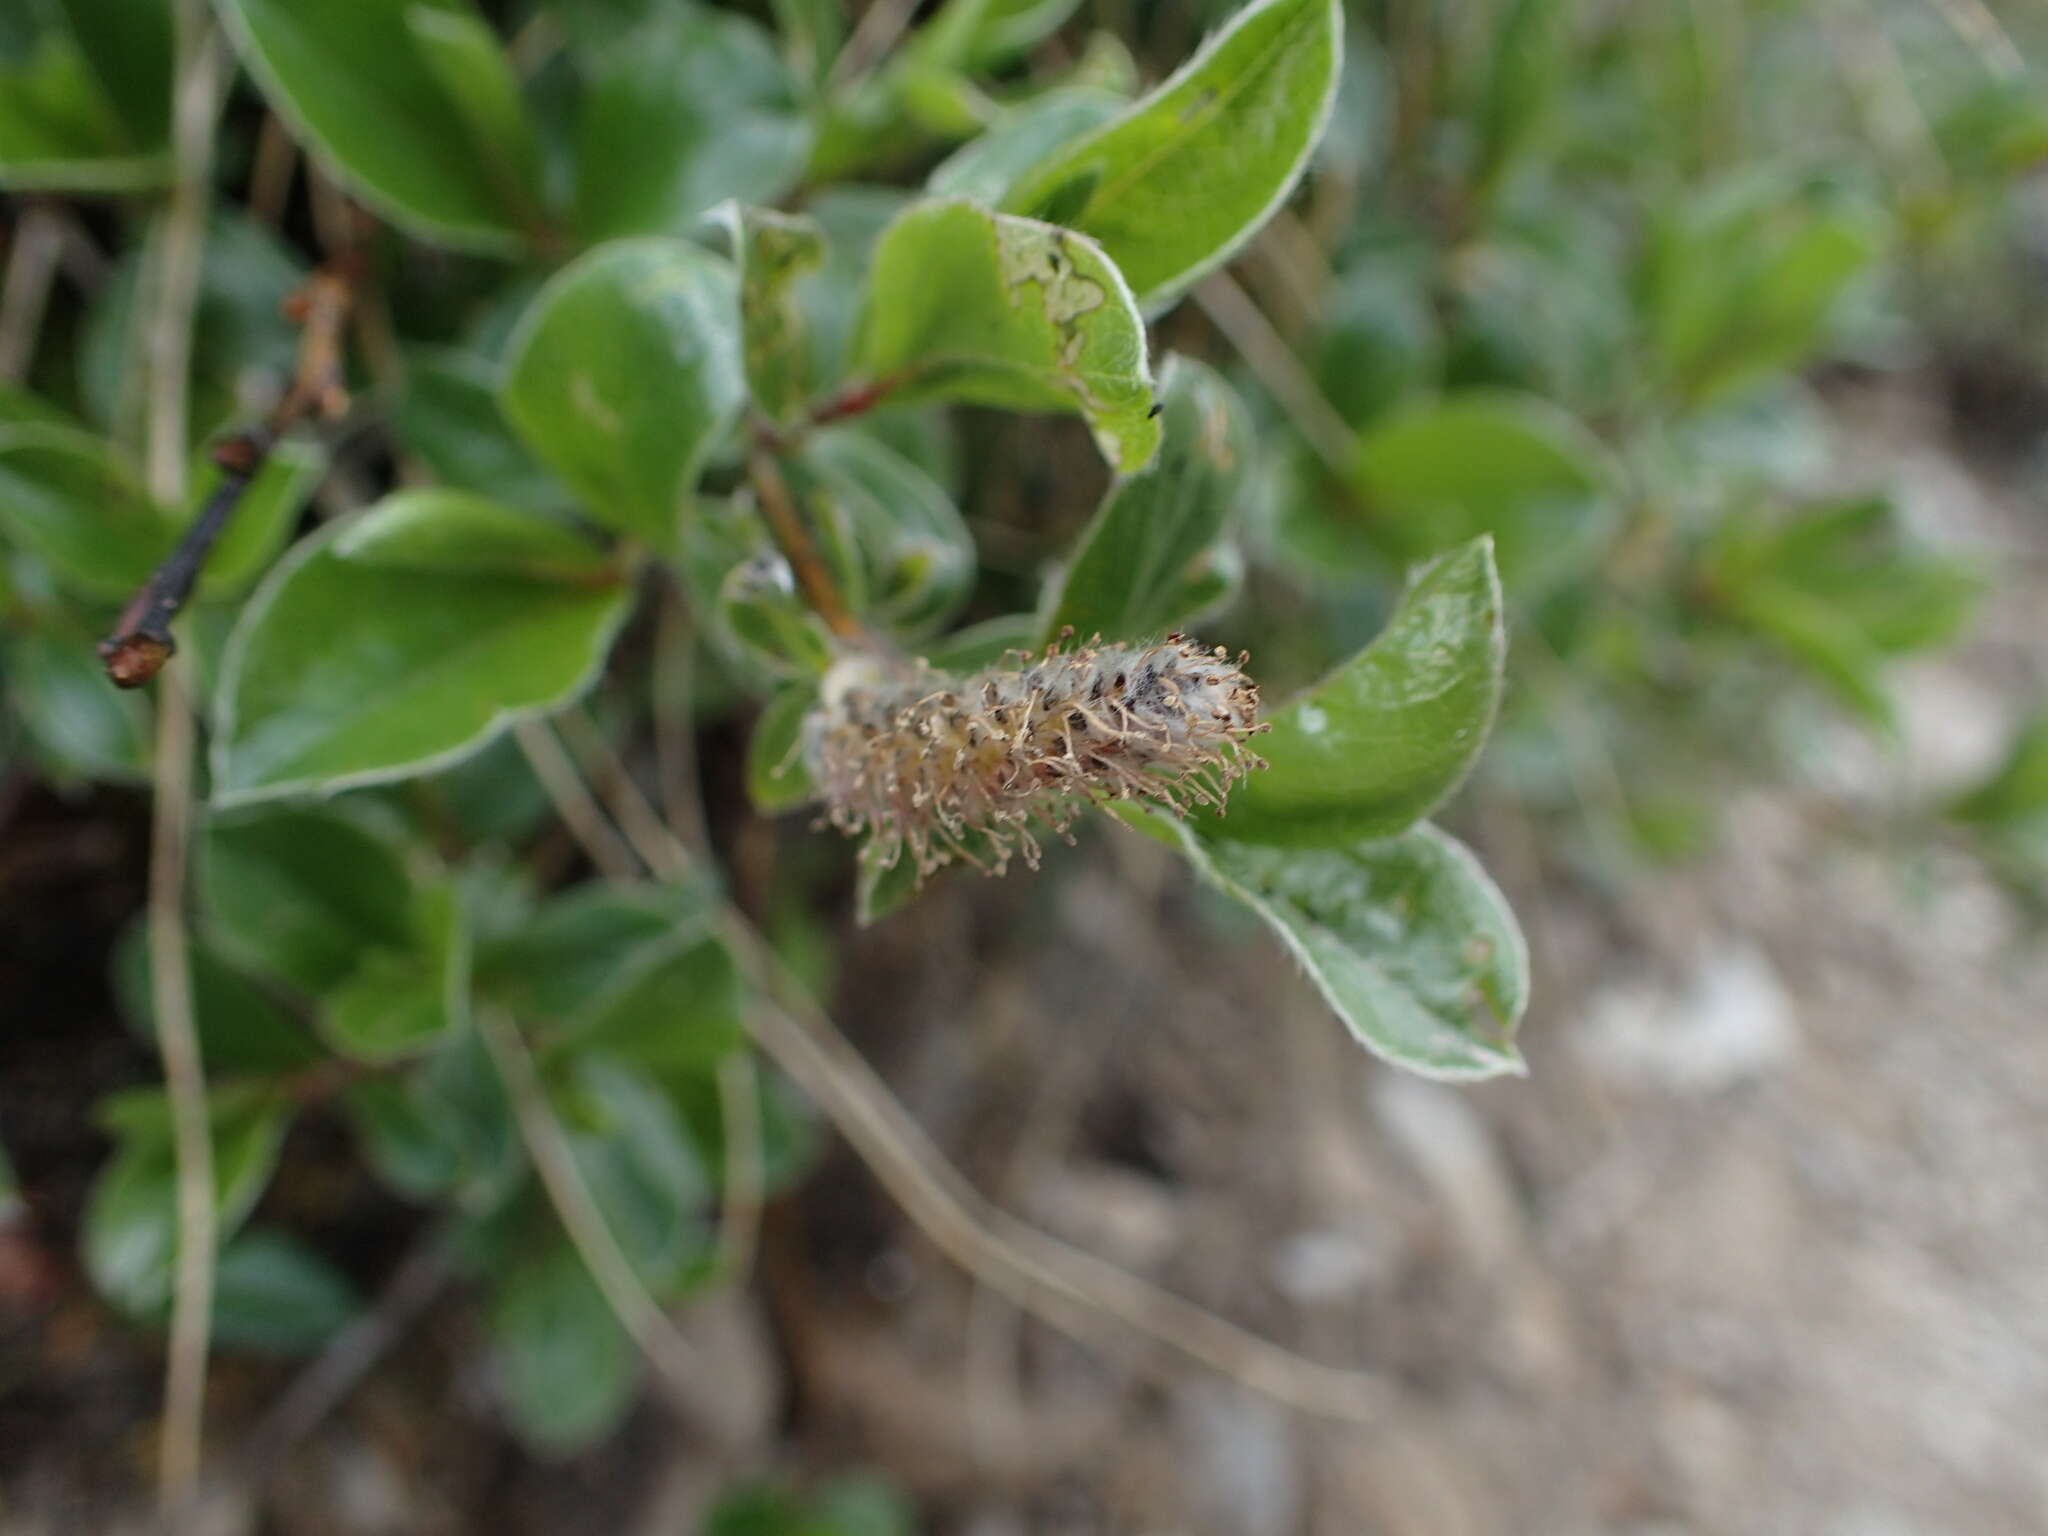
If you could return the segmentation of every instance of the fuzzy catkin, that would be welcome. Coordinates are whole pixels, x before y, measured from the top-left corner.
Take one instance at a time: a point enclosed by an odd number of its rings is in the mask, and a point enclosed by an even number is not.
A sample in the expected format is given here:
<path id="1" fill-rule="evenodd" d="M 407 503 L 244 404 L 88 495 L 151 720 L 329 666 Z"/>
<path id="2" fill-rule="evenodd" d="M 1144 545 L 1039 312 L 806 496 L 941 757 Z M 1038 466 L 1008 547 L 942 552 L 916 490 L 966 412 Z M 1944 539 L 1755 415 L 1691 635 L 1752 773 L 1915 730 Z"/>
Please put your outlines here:
<path id="1" fill-rule="evenodd" d="M 805 745 L 808 766 L 826 804 L 826 819 L 848 834 L 870 833 L 878 861 L 890 868 L 908 851 L 920 880 L 956 858 L 998 874 L 1014 855 L 1037 867 L 1040 830 L 1063 836 L 1086 805 L 1136 798 L 1154 801 L 1183 816 L 1196 804 L 1221 810 L 1232 783 L 1263 763 L 1244 746 L 1260 730 L 1257 687 L 1221 647 L 1209 651 L 1176 634 L 1157 646 L 1089 644 L 1067 652 L 1011 653 L 1019 665 L 958 679 L 925 669 L 892 673 L 872 655 L 844 659 L 827 679 L 824 702 L 809 723 Z"/>

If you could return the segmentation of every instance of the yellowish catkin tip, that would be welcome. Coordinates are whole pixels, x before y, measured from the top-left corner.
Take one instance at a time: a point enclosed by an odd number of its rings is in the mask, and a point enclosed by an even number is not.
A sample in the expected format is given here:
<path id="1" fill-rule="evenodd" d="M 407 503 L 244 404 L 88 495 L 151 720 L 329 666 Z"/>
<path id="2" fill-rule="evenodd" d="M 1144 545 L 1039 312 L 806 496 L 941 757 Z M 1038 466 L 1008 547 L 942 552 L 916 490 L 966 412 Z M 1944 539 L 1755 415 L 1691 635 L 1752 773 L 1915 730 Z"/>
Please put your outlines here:
<path id="1" fill-rule="evenodd" d="M 1019 665 L 966 677 L 948 677 L 925 668 L 890 670 L 872 656 L 849 657 L 828 674 L 820 707 L 808 723 L 804 749 L 831 823 L 850 835 L 869 833 L 884 867 L 909 853 L 920 879 L 958 858 L 998 875 L 1016 855 L 1036 868 L 1042 832 L 1063 837 L 1086 805 L 1129 799 L 1150 800 L 1183 815 L 1199 804 L 1221 812 L 1232 784 L 1262 764 L 1244 745 L 1259 730 L 1257 687 L 1221 646 L 1212 651 L 1176 634 L 1152 646 L 1091 644 L 1063 653 L 1056 642 L 1041 658 L 1013 652 Z"/>

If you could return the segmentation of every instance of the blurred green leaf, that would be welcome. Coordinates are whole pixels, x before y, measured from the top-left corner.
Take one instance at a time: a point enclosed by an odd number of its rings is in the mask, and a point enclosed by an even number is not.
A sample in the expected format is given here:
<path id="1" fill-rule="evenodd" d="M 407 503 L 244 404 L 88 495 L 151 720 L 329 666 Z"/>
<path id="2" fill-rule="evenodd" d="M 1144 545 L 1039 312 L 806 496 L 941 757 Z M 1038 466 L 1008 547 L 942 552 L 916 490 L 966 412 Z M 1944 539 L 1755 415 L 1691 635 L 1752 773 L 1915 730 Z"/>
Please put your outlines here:
<path id="1" fill-rule="evenodd" d="M 561 524 L 508 508 L 481 495 L 448 489 L 420 489 L 397 492 L 380 503 L 374 514 L 351 524 L 337 543 L 336 554 L 353 564 L 391 570 L 457 576 L 496 576 L 518 580 L 601 585 L 617 576 L 609 554 Z"/>
<path id="2" fill-rule="evenodd" d="M 445 485 L 490 495 L 504 503 L 530 510 L 554 511 L 568 505 L 568 494 L 535 460 L 513 433 L 498 406 L 499 368 L 480 354 L 453 348 L 416 348 L 408 351 L 404 373 L 404 392 L 391 422 L 405 448 L 420 458 Z"/>
<path id="3" fill-rule="evenodd" d="M 1184 851 L 1206 877 L 1264 918 L 1304 967 L 1353 1035 L 1377 1056 L 1425 1076 L 1464 1082 L 1525 1071 L 1512 1039 L 1528 998 L 1527 949 L 1507 903 L 1466 848 L 1430 824 L 1421 824 L 1394 838 L 1294 849 L 1260 847 L 1173 823 Z"/>
<path id="4" fill-rule="evenodd" d="M 284 1003 L 204 939 L 189 946 L 193 1010 L 202 1057 L 209 1074 L 290 1072 L 325 1060 L 325 1053 Z M 155 1035 L 150 956 L 143 923 L 139 920 L 126 930 L 115 950 L 113 968 L 116 995 L 130 1027 L 154 1048 Z"/>
<path id="5" fill-rule="evenodd" d="M 345 525 L 331 526 L 303 541 L 272 573 L 242 613 L 223 663 L 213 746 L 214 798 L 216 805 L 384 781 L 455 761 L 485 744 L 516 716 L 553 708 L 581 694 L 594 680 L 631 596 L 623 580 L 533 571 L 534 549 L 554 545 L 559 531 L 504 511 L 488 520 L 473 517 L 447 492 L 399 492 Z M 473 539 L 471 571 L 379 564 L 378 544 L 391 537 L 418 549 L 443 517 Z M 352 547 L 365 547 L 372 558 L 354 559 Z"/>
<path id="6" fill-rule="evenodd" d="M 704 937 L 713 898 L 708 886 L 586 885 L 547 900 L 513 932 L 491 939 L 480 947 L 476 970 L 478 990 L 523 1020 L 557 1027 L 582 1018 L 609 995 Z"/>
<path id="7" fill-rule="evenodd" d="M 330 1264 L 293 1237 L 277 1230 L 257 1229 L 239 1234 L 220 1251 L 215 1277 L 212 1336 L 221 1345 L 281 1355 L 307 1354 L 322 1347 L 360 1315 L 362 1305 L 353 1286 Z"/>
<path id="8" fill-rule="evenodd" d="M 712 614 L 716 634 L 771 677 L 823 674 L 831 659 L 831 636 L 806 602 L 798 595 L 788 563 L 778 554 L 766 553 L 733 563 L 719 586 Z"/>
<path id="9" fill-rule="evenodd" d="M 341 983 L 370 951 L 411 946 L 411 880 L 396 848 L 348 816 L 332 809 L 303 807 L 208 819 L 199 853 L 200 898 L 208 932 L 231 959 L 316 996 Z"/>
<path id="10" fill-rule="evenodd" d="M 928 633 L 953 615 L 969 595 L 976 569 L 975 549 L 963 519 L 946 492 L 920 468 L 872 435 L 855 431 L 832 431 L 809 438 L 792 467 L 792 484 L 815 510 L 844 529 L 861 569 L 852 583 L 860 594 L 859 612 L 887 631 L 913 637 Z"/>
<path id="11" fill-rule="evenodd" d="M 1115 94 L 1092 88 L 1065 88 L 1044 93 L 1013 109 L 934 168 L 925 185 L 933 195 L 962 197 L 991 208 L 999 205 L 1020 177 L 1062 146 L 1108 122 L 1124 109 L 1125 101 Z"/>
<path id="12" fill-rule="evenodd" d="M 665 549 L 672 543 L 682 506 L 709 447 L 734 421 L 745 399 L 736 281 L 729 265 L 680 241 L 649 238 L 602 246 L 555 275 L 535 300 L 509 344 L 500 406 L 533 452 L 575 490 L 592 516 Z"/>
<path id="13" fill-rule="evenodd" d="M 1234 391 L 1206 365 L 1171 354 L 1160 373 L 1162 447 L 1148 469 L 1116 482 L 1078 541 L 1040 636 L 1040 643 L 1054 640 L 1069 626 L 1082 642 L 1097 634 L 1116 642 L 1159 634 L 1189 615 L 1179 604 L 1189 593 L 1189 574 L 1219 540 L 1241 497 L 1253 448 L 1250 422 Z"/>
<path id="14" fill-rule="evenodd" d="M 113 1156 L 96 1176 L 83 1218 L 80 1246 L 85 1267 L 99 1293 L 124 1313 L 141 1320 L 156 1320 L 169 1303 L 177 1244 L 176 1175 L 168 1106 L 161 1090 L 145 1089 L 107 1103 L 104 1111 L 118 1142 Z M 210 1106 L 215 1186 L 217 1240 L 225 1240 L 241 1225 L 270 1176 L 292 1111 L 284 1098 L 260 1084 L 215 1084 Z"/>
<path id="15" fill-rule="evenodd" d="M 132 782 L 147 779 L 152 749 L 151 704 L 144 696 L 110 687 L 90 641 L 83 633 L 62 629 L 39 629 L 8 638 L 0 650 L 0 681 L 4 681 L 6 697 L 39 756 L 55 776 Z"/>
<path id="16" fill-rule="evenodd" d="M 507 252 L 532 231 L 538 201 L 531 133 L 504 55 L 468 0 L 219 0 L 219 9 L 268 99 L 317 150 L 332 173 L 381 212 L 426 240 L 471 250 Z"/>
<path id="17" fill-rule="evenodd" d="M 134 474 L 105 441 L 76 428 L 38 423 L 0 425 L 0 534 L 48 563 L 65 583 L 83 593 L 121 599 L 138 587 L 169 547 L 173 536 L 168 522 L 144 494 Z"/>
<path id="18" fill-rule="evenodd" d="M 806 716 L 817 701 L 816 685 L 798 681 L 778 690 L 756 720 L 748 745 L 746 772 L 747 793 L 756 810 L 767 815 L 779 814 L 805 804 L 816 795 L 800 746 Z"/>
<path id="19" fill-rule="evenodd" d="M 1475 179 L 1482 191 L 1491 191 L 1536 142 L 1563 86 L 1569 84 L 1564 48 L 1572 15 L 1572 0 L 1511 0 L 1505 16 L 1494 24 L 1492 54 L 1484 92 L 1475 114 L 1479 145 Z"/>
<path id="20" fill-rule="evenodd" d="M 1092 241 L 1049 225 L 989 213 L 962 200 L 941 199 L 914 205 L 890 226 L 876 246 L 862 317 L 857 366 L 866 377 L 889 385 L 892 405 L 943 397 L 1023 410 L 1078 411 L 1086 417 L 1105 456 L 1120 472 L 1131 473 L 1149 461 L 1158 444 L 1143 325 L 1121 276 Z"/>
<path id="21" fill-rule="evenodd" d="M 2048 817 L 2048 711 L 2029 720 L 2015 735 L 2000 766 L 1982 782 L 1955 802 L 1950 813 L 1962 821 L 1991 828 Z"/>
<path id="22" fill-rule="evenodd" d="M 1320 847 L 1394 835 L 1420 820 L 1452 793 L 1478 757 L 1499 705 L 1506 650 L 1502 596 L 1489 541 L 1481 537 L 1419 572 L 1377 640 L 1333 675 L 1273 717 L 1271 731 L 1250 744 L 1269 764 L 1236 786 L 1218 833 L 1235 841 Z"/>
<path id="23" fill-rule="evenodd" d="M 697 6 L 665 6 L 595 51 L 577 115 L 576 226 L 583 239 L 593 242 L 640 234 L 684 234 L 696 217 L 727 198 L 766 204 L 793 186 L 809 154 L 809 131 L 795 104 L 792 82 L 766 33 L 745 17 Z"/>
<path id="24" fill-rule="evenodd" d="M 1170 79 L 1119 118 L 1055 152 L 1023 176 L 1002 200 L 1005 209 L 1075 228 L 1099 241 L 1149 313 L 1163 308 L 1206 272 L 1225 261 L 1264 224 L 1297 182 L 1329 118 L 1342 58 L 1342 11 L 1333 0 L 1253 0 Z"/>
<path id="25" fill-rule="evenodd" d="M 1349 481 L 1361 501 L 1365 531 L 1393 558 L 1405 562 L 1428 558 L 1483 533 L 1492 534 L 1503 579 L 1512 590 L 1538 590 L 1581 567 L 1613 522 L 1613 472 L 1602 447 L 1577 421 L 1537 399 L 1505 393 L 1473 392 L 1414 407 L 1386 419 L 1360 440 Z"/>
<path id="26" fill-rule="evenodd" d="M 555 1096 L 584 1185 L 641 1281 L 657 1294 L 666 1294 L 711 1247 L 714 1230 L 704 1215 L 711 1189 L 671 1102 L 639 1072 L 599 1051 L 580 1051 L 569 1064 L 568 1079 Z"/>
<path id="27" fill-rule="evenodd" d="M 166 179 L 170 62 L 168 6 L 161 0 L 68 0 L 66 22 L 44 21 L 25 57 L 0 57 L 0 187 L 85 192 L 128 192 L 151 187 Z"/>
<path id="28" fill-rule="evenodd" d="M 513 1428 L 537 1453 L 564 1456 L 598 1439 L 614 1428 L 630 1406 L 638 1376 L 638 1352 L 573 1248 L 559 1234 L 544 1244 L 525 1244 L 493 1276 L 488 1318 L 506 1411 Z"/>
<path id="29" fill-rule="evenodd" d="M 379 947 L 365 953 L 346 978 L 322 997 L 322 1032 L 347 1058 L 379 1065 L 411 1056 L 468 1023 L 470 939 L 454 883 L 445 880 L 417 886 L 410 893 L 409 941 L 404 948 Z"/>
<path id="30" fill-rule="evenodd" d="M 207 560 L 197 592 L 201 601 L 230 599 L 237 596 L 261 575 L 289 540 L 327 466 L 325 452 L 315 444 L 289 439 L 276 444 L 238 499 L 234 513 Z M 192 474 L 187 514 L 179 528 L 196 518 L 221 482 L 222 470 L 209 458 L 202 458 Z"/>
<path id="31" fill-rule="evenodd" d="M 369 1165 L 394 1190 L 415 1201 L 451 1197 L 470 1210 L 495 1209 L 526 1174 L 528 1166 L 502 1082 L 476 1030 L 465 1030 L 445 1038 L 399 1076 L 369 1078 L 349 1086 L 340 1103 Z"/>

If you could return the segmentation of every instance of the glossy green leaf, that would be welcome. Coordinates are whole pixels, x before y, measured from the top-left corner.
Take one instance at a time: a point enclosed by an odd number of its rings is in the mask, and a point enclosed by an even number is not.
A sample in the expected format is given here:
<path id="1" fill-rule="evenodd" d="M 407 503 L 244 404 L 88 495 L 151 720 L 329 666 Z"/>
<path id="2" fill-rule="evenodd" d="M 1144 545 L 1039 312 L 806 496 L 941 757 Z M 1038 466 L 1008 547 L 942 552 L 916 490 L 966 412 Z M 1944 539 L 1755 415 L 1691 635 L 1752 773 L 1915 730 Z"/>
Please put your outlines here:
<path id="1" fill-rule="evenodd" d="M 1023 176 L 1003 198 L 1004 208 L 1075 228 L 1101 242 L 1149 313 L 1164 307 L 1201 276 L 1226 260 L 1263 225 L 1295 186 L 1330 116 L 1342 57 L 1342 12 L 1335 0 L 1254 0 L 1167 81 L 1119 118 L 1055 152 Z"/>
<path id="2" fill-rule="evenodd" d="M 1070 87 L 1047 92 L 1006 113 L 995 124 L 940 163 L 927 178 L 927 189 L 935 195 L 962 197 L 991 208 L 999 205 L 1019 178 L 1059 148 L 1108 122 L 1126 107 L 1122 98 L 1104 90 Z"/>
<path id="3" fill-rule="evenodd" d="M 823 232 L 812 219 L 734 203 L 725 211 L 739 274 L 743 356 L 753 407 L 772 420 L 788 422 L 801 412 L 810 391 L 810 352 L 803 311 L 794 291 L 797 281 L 823 264 L 827 249 Z"/>
<path id="4" fill-rule="evenodd" d="M 1471 392 L 1410 409 L 1384 421 L 1361 440 L 1350 474 L 1367 531 L 1391 557 L 1406 563 L 1435 555 L 1484 533 L 1492 534 L 1502 575 L 1512 590 L 1535 590 L 1579 569 L 1612 525 L 1614 514 L 1613 472 L 1599 443 L 1575 419 L 1535 398 L 1496 392 Z"/>
<path id="5" fill-rule="evenodd" d="M 792 81 L 765 32 L 745 17 L 707 8 L 669 5 L 595 50 L 577 116 L 576 226 L 583 239 L 593 242 L 640 234 L 684 234 L 699 215 L 727 198 L 766 204 L 785 193 L 803 170 L 811 135 L 795 104 Z"/>
<path id="6" fill-rule="evenodd" d="M 1318 847 L 1394 835 L 1423 818 L 1454 790 L 1476 760 L 1500 703 L 1506 647 L 1502 596 L 1489 542 L 1482 537 L 1420 571 L 1377 640 L 1328 679 L 1272 717 L 1272 731 L 1255 739 L 1252 748 L 1270 764 L 1235 787 L 1220 831 L 1237 841 Z"/>
<path id="7" fill-rule="evenodd" d="M 422 885 L 409 893 L 408 943 L 403 947 L 379 947 L 364 954 L 344 980 L 322 997 L 322 1031 L 341 1053 L 359 1062 L 386 1063 L 413 1055 L 467 1024 L 470 974 L 470 940 L 457 892 L 450 881 Z"/>
<path id="8" fill-rule="evenodd" d="M 1240 499 L 1253 447 L 1250 423 L 1234 391 L 1206 365 L 1176 355 L 1168 358 L 1161 375 L 1163 442 L 1158 456 L 1144 472 L 1117 481 L 1082 535 L 1052 602 L 1040 642 L 1053 640 L 1069 627 L 1082 642 L 1097 634 L 1115 642 L 1162 634 L 1189 614 L 1179 604 L 1190 595 L 1189 575 L 1211 553 Z"/>
<path id="9" fill-rule="evenodd" d="M 616 578 L 615 564 L 608 553 L 560 523 L 516 511 L 476 494 L 444 488 L 396 492 L 380 503 L 375 514 L 352 523 L 336 541 L 335 555 L 353 564 L 390 570 L 456 576 L 499 576 L 514 580 L 601 585 Z"/>
<path id="10" fill-rule="evenodd" d="M 509 344 L 500 405 L 533 453 L 578 493 L 591 516 L 664 547 L 672 541 L 682 505 L 709 447 L 733 422 L 745 399 L 736 281 L 729 265 L 683 242 L 651 238 L 614 243 L 596 250 L 557 274 L 538 295 Z"/>
<path id="11" fill-rule="evenodd" d="M 638 1352 L 567 1239 L 556 1236 L 544 1245 L 524 1244 L 509 1265 L 496 1272 L 487 1315 L 505 1408 L 515 1431 L 542 1454 L 566 1454 L 600 1438 L 617 1424 L 630 1404 L 638 1377 Z"/>
<path id="12" fill-rule="evenodd" d="M 219 1345 L 273 1354 L 294 1355 L 316 1351 L 361 1315 L 361 1302 L 353 1286 L 335 1267 L 285 1232 L 259 1228 L 239 1234 L 225 1246 L 218 1257 L 213 1304 L 212 1336 Z"/>
<path id="13" fill-rule="evenodd" d="M 473 572 L 375 563 L 378 542 L 401 531 L 416 547 L 434 520 L 421 514 L 422 497 L 446 509 L 448 493 L 399 493 L 346 525 L 330 527 L 303 541 L 261 586 L 241 616 L 223 662 L 213 746 L 214 800 L 220 804 L 390 780 L 452 762 L 480 747 L 518 716 L 546 711 L 579 695 L 593 682 L 630 599 L 622 578 L 592 579 L 515 572 L 547 536 L 483 529 L 474 518 L 451 514 L 475 539 Z M 351 543 L 369 547 L 373 560 L 350 558 Z"/>
<path id="14" fill-rule="evenodd" d="M 831 660 L 831 636 L 798 592 L 788 562 L 777 554 L 762 554 L 733 564 L 719 585 L 712 613 L 716 636 L 770 677 L 822 674 Z"/>
<path id="15" fill-rule="evenodd" d="M 370 950 L 407 948 L 412 940 L 411 879 L 395 847 L 346 814 L 327 808 L 290 808 L 210 818 L 199 853 L 200 895 L 208 931 L 229 957 L 253 970 L 315 995 L 341 984 Z"/>
<path id="16" fill-rule="evenodd" d="M 869 378 L 888 384 L 894 405 L 925 399 L 956 399 L 1023 410 L 1078 411 L 1086 418 L 1107 460 L 1121 472 L 1132 473 L 1149 461 L 1158 444 L 1143 322 L 1120 274 L 1093 241 L 1047 224 L 990 213 L 962 200 L 940 199 L 914 205 L 895 221 L 877 243 L 862 315 L 857 368 Z"/>
<path id="17" fill-rule="evenodd" d="M 177 1247 L 176 1174 L 168 1107 L 161 1090 L 139 1090 L 107 1105 L 105 1112 L 118 1139 L 115 1154 L 97 1175 L 84 1214 L 81 1242 L 84 1265 L 100 1293 L 126 1314 L 153 1320 L 168 1304 Z M 239 1227 L 270 1177 L 291 1111 L 281 1096 L 256 1085 L 216 1085 L 210 1104 L 218 1237 L 225 1239 Z"/>
<path id="18" fill-rule="evenodd" d="M 816 794 L 804 758 L 801 741 L 806 717 L 818 698 L 814 684 L 799 681 L 782 688 L 772 698 L 754 724 L 746 759 L 746 782 L 749 798 L 757 810 L 768 815 L 779 814 L 809 802 Z"/>
<path id="19" fill-rule="evenodd" d="M 1428 1077 L 1464 1081 L 1524 1072 L 1512 1039 L 1527 1001 L 1528 962 L 1525 944 L 1505 899 L 1465 847 L 1427 823 L 1388 840 L 1338 843 L 1307 849 L 1274 849 L 1195 832 L 1185 823 L 1176 824 L 1184 850 L 1206 877 L 1258 913 L 1285 943 L 1359 1042 L 1384 1059 Z"/>
<path id="20" fill-rule="evenodd" d="M 537 198 L 530 135 L 505 62 L 468 0 L 220 0 L 219 9 L 268 99 L 316 149 L 331 172 L 376 209 L 427 240 L 467 249 L 501 252 L 516 247 L 531 223 Z"/>

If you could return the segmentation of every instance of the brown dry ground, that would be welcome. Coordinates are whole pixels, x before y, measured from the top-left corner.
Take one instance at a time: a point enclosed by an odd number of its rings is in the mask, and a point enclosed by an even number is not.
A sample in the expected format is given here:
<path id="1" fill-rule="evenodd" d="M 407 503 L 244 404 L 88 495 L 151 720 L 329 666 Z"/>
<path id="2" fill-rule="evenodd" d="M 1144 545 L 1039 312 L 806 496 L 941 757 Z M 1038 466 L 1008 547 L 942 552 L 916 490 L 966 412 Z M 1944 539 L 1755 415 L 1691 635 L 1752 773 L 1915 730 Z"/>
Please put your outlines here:
<path id="1" fill-rule="evenodd" d="M 2048 956 L 1967 860 L 1843 831 L 1899 785 L 1849 734 L 1823 755 L 1829 785 L 1736 794 L 1717 850 L 1693 865 L 1596 889 L 1522 857 L 1528 830 L 1498 808 L 1465 820 L 1527 919 L 1538 963 L 1526 1080 L 1453 1090 L 1394 1075 L 1356 1052 L 1284 959 L 1136 840 L 1099 834 L 1038 879 L 954 882 L 855 945 L 839 1015 L 935 1138 L 1000 1204 L 1309 1355 L 1380 1372 L 1399 1405 L 1370 1429 L 1317 1424 L 1106 1328 L 1084 1345 L 1052 1332 L 970 1283 L 903 1222 L 843 1151 L 772 1217 L 755 1290 L 687 1317 L 748 1465 L 798 1476 L 876 1467 L 917 1499 L 924 1529 L 964 1535 L 1499 1536 L 1527 1532 L 2042 1532 L 2048 1515 Z M 140 832 L 134 814 L 35 802 L 0 857 L 7 912 L 0 1112 L 37 1200 L 37 1225 L 0 1249 L 0 1534 L 129 1530 L 150 1459 L 155 1355 L 86 1297 L 63 1254 L 94 1144 L 78 1127 L 89 1095 L 138 1073 L 67 933 L 106 934 L 132 901 Z M 456 1296 L 419 1323 L 349 1403 L 291 1453 L 260 1497 L 230 1501 L 218 1527 L 304 1536 L 412 1532 L 683 1533 L 709 1473 L 700 1440 L 648 1401 L 611 1445 L 564 1466 L 527 1461 L 494 1423 L 473 1318 Z M 1981 766 L 2048 650 L 2039 619 L 2046 523 L 1995 484 L 1959 475 L 1906 403 L 1852 401 L 1849 458 L 1893 462 L 1940 534 L 1990 551 L 2017 573 L 1968 648 L 1904 679 L 1908 778 L 1929 790 Z M 213 1388 L 218 1443 L 231 1446 L 290 1371 L 227 1361 Z M 361 1270 L 386 1273 L 404 1239 L 363 1216 Z M 317 1130 L 286 1155 L 335 1158 Z"/>

